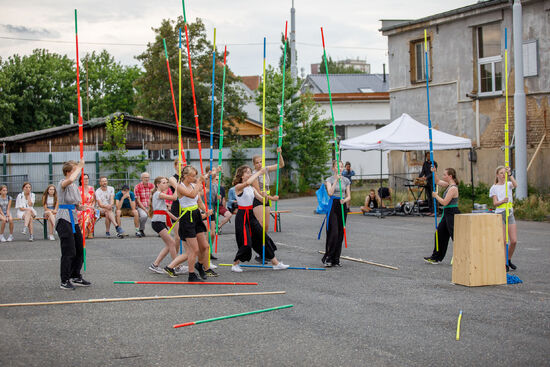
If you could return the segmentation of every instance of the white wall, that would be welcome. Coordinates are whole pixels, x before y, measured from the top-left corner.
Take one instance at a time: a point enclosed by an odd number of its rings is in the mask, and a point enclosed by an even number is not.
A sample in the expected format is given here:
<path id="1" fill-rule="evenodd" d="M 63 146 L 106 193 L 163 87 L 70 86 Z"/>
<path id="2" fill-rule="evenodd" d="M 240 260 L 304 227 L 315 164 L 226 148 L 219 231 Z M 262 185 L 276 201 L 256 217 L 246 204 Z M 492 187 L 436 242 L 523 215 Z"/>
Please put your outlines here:
<path id="1" fill-rule="evenodd" d="M 362 101 L 358 102 L 333 102 L 334 117 L 336 122 L 341 121 L 346 121 L 355 120 L 359 121 L 372 120 L 390 120 L 390 105 L 389 101 L 380 102 L 380 101 Z M 320 103 L 319 105 L 323 113 L 323 117 L 331 119 L 331 114 L 329 103 Z"/>

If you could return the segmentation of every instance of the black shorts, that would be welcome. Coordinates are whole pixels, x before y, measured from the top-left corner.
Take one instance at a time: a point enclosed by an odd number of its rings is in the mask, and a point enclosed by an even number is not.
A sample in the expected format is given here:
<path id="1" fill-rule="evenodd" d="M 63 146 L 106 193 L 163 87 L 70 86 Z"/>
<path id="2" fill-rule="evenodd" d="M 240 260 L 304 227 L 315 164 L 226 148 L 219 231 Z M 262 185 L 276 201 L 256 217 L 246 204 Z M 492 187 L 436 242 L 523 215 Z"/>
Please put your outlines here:
<path id="1" fill-rule="evenodd" d="M 253 201 L 253 205 L 254 209 L 255 207 L 263 205 L 262 201 L 261 201 L 256 198 L 255 197 Z"/>
<path id="2" fill-rule="evenodd" d="M 203 222 L 202 216 L 199 209 L 195 209 L 194 211 L 185 213 L 179 221 L 178 233 L 182 241 L 188 238 L 196 238 L 197 234 L 203 232 L 207 231 L 206 227 Z M 192 222 L 190 221 L 192 217 Z"/>
<path id="3" fill-rule="evenodd" d="M 180 214 L 179 211 L 180 205 L 179 200 L 174 200 L 172 203 L 170 211 L 176 218 L 178 218 Z"/>
<path id="4" fill-rule="evenodd" d="M 163 230 L 168 228 L 165 222 L 155 221 L 153 221 L 152 224 L 152 228 L 156 233 L 160 233 Z"/>

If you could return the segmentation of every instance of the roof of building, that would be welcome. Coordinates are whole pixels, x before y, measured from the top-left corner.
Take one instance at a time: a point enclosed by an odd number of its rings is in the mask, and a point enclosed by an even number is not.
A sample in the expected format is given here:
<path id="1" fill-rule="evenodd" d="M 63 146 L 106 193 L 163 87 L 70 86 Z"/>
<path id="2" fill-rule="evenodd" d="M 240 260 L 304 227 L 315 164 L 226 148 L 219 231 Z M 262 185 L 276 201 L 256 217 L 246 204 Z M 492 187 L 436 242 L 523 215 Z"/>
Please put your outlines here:
<path id="1" fill-rule="evenodd" d="M 251 89 L 251 90 L 255 90 L 259 87 L 261 79 L 260 76 L 256 75 L 252 75 L 254 76 L 242 76 L 240 77 L 243 83 L 247 85 L 247 87 Z"/>
<path id="2" fill-rule="evenodd" d="M 345 93 L 388 93 L 389 79 L 388 74 L 386 74 L 384 83 L 384 74 L 370 74 L 360 73 L 358 74 L 329 74 L 330 84 L 330 89 L 332 94 Z M 312 94 L 324 94 L 328 93 L 327 78 L 325 74 L 309 74 L 304 82 L 303 88 L 307 88 Z"/>
<path id="3" fill-rule="evenodd" d="M 497 5 L 510 3 L 510 0 L 481 0 L 477 2 L 477 3 L 459 8 L 425 17 L 413 20 L 403 20 L 403 22 L 395 22 L 395 20 L 389 20 L 387 23 L 388 25 L 379 29 L 380 32 L 385 32 L 422 23 L 440 19 L 464 13 L 475 10 Z M 383 22 L 386 20 L 382 20 Z"/>
<path id="4" fill-rule="evenodd" d="M 0 138 L 0 142 L 20 142 L 31 141 L 37 138 L 44 138 L 67 133 L 72 131 L 77 132 L 78 130 L 78 124 L 69 124 L 25 133 Z M 176 130 L 176 125 L 173 123 L 158 121 L 130 115 L 124 114 L 125 121 L 146 125 Z M 83 129 L 104 125 L 106 120 L 106 116 L 101 118 L 94 118 L 83 123 Z M 191 127 L 181 126 L 182 132 L 195 135 L 196 129 Z M 200 132 L 206 136 L 210 136 L 210 131 L 201 130 Z M 214 136 L 219 138 L 219 134 L 214 133 Z M 116 115 L 121 113 L 117 113 L 109 116 Z"/>

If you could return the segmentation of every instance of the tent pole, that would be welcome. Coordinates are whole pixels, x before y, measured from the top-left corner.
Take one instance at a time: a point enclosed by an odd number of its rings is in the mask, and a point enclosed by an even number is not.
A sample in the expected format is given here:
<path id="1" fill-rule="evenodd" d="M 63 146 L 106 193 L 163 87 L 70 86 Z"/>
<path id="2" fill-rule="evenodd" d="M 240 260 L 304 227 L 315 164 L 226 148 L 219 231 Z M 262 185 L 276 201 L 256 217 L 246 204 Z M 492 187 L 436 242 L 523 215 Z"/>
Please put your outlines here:
<path id="1" fill-rule="evenodd" d="M 470 148 L 470 168 L 471 178 L 472 196 L 472 209 L 474 209 L 475 197 L 474 179 L 473 174 L 473 167 L 474 153 L 474 149 L 472 148 Z"/>
<path id="2" fill-rule="evenodd" d="M 382 150 L 380 150 L 380 188 L 382 188 Z"/>

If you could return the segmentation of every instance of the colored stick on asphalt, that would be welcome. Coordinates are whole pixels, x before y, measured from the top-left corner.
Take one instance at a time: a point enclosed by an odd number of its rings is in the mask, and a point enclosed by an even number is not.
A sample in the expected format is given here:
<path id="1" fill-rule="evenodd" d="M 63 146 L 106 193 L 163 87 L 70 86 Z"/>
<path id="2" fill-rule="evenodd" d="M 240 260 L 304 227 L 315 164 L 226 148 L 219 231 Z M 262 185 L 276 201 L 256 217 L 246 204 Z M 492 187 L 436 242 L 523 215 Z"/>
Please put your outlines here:
<path id="1" fill-rule="evenodd" d="M 297 270 L 316 270 L 323 271 L 327 270 L 325 268 L 305 267 L 293 267 L 291 266 L 286 269 Z M 272 269 L 273 267 L 269 265 L 263 265 L 243 264 L 239 264 L 240 267 L 259 268 L 267 268 Z M 232 264 L 217 264 L 220 266 L 232 266 Z"/>
<path id="2" fill-rule="evenodd" d="M 399 270 L 399 268 L 392 266 L 374 262 L 358 258 L 355 258 L 347 256 L 340 256 L 341 259 L 367 264 L 386 268 L 394 270 Z M 321 254 L 325 254 L 325 252 L 323 251 L 317 251 Z"/>
<path id="3" fill-rule="evenodd" d="M 460 329 L 462 314 L 462 310 L 460 310 L 457 323 L 456 340 L 459 341 L 460 337 Z"/>
<path id="4" fill-rule="evenodd" d="M 223 126 L 224 104 L 225 78 L 226 76 L 226 66 L 227 46 L 225 46 L 224 51 L 223 77 L 222 84 L 221 107 L 220 118 L 220 125 L 219 134 L 220 138 L 219 143 L 218 162 L 218 166 L 221 167 L 222 165 L 222 160 L 223 138 Z M 216 226 L 215 249 L 215 253 L 217 253 L 218 238 L 219 232 L 219 206 L 221 202 L 217 201 L 216 212 Z M 218 188 L 217 192 L 219 193 L 221 189 L 222 173 L 221 170 L 218 174 Z"/>
<path id="5" fill-rule="evenodd" d="M 285 24 L 284 49 L 283 64 L 282 77 L 283 75 L 282 87 L 282 91 L 280 113 L 279 123 L 278 142 L 278 146 L 280 149 L 282 145 L 283 133 L 284 105 L 285 87 L 286 55 L 287 57 L 287 31 L 288 21 L 286 21 Z M 277 151 L 277 160 L 276 183 L 276 191 L 275 195 L 278 196 L 279 192 L 280 161 L 281 153 Z M 274 206 L 275 206 L 274 225 L 274 231 L 277 232 L 278 200 L 276 200 Z"/>
<path id="6" fill-rule="evenodd" d="M 158 281 L 114 281 L 113 284 L 128 284 L 151 285 L 259 285 L 255 282 L 180 282 Z"/>
<path id="7" fill-rule="evenodd" d="M 321 31 L 323 50 L 323 57 L 325 66 L 325 70 L 327 81 L 330 108 L 331 110 L 331 115 L 333 131 L 334 144 L 334 148 L 336 160 L 337 172 L 338 176 L 340 176 L 340 160 L 337 135 L 334 115 L 332 99 L 330 85 L 329 77 L 328 64 L 326 55 L 324 35 L 322 26 Z M 342 185 L 341 179 L 339 179 L 339 187 L 341 207 L 341 211 L 343 226 L 344 236 L 345 248 L 348 248 L 347 243 L 346 224 L 344 214 L 344 205 L 342 202 L 343 198 Z"/>
<path id="8" fill-rule="evenodd" d="M 213 318 L 202 320 L 174 325 L 173 328 L 177 328 L 205 323 L 238 317 L 250 315 L 267 312 L 294 307 L 290 304 L 288 305 L 280 306 L 276 307 L 253 311 L 230 315 Z"/>
<path id="9" fill-rule="evenodd" d="M 83 158 L 83 119 L 81 111 L 80 87 L 79 74 L 79 51 L 78 42 L 77 19 L 77 9 L 75 9 L 75 27 L 76 49 L 76 81 L 77 97 L 78 119 L 79 143 L 80 156 L 80 160 L 84 159 Z M 86 247 L 85 224 L 81 229 L 82 233 L 83 251 L 83 270 L 86 271 L 87 262 L 86 259 Z M 82 189 L 82 194 L 81 196 L 82 202 L 83 205 L 85 201 L 85 194 L 84 189 Z M 84 187 L 83 184 L 84 168 L 82 168 L 81 175 L 81 181 L 82 188 Z"/>
<path id="10" fill-rule="evenodd" d="M 37 302 L 21 303 L 0 304 L 0 307 L 10 307 L 33 306 L 58 305 L 71 304 L 94 303 L 120 302 L 129 301 L 167 300 L 172 299 L 201 298 L 227 297 L 242 296 L 273 295 L 285 294 L 285 291 L 269 291 L 267 292 L 256 292 L 234 293 L 205 294 L 187 295 L 163 296 L 136 297 L 122 298 L 108 298 L 96 299 L 80 300 L 58 301 Z"/>
<path id="11" fill-rule="evenodd" d="M 433 149 L 432 132 L 432 126 L 430 114 L 430 107 L 429 84 L 429 68 L 428 51 L 427 32 L 425 28 L 424 32 L 425 48 L 425 61 L 426 83 L 427 103 L 429 135 L 429 141 L 430 155 L 431 167 L 434 167 Z M 437 216 L 437 211 L 436 200 L 434 196 L 433 199 L 435 231 L 436 251 L 439 251 L 438 236 L 437 227 L 438 229 Z M 432 191 L 435 192 L 436 190 L 436 184 L 434 179 L 435 175 L 432 171 Z"/>

